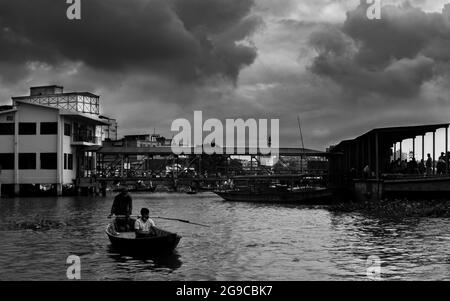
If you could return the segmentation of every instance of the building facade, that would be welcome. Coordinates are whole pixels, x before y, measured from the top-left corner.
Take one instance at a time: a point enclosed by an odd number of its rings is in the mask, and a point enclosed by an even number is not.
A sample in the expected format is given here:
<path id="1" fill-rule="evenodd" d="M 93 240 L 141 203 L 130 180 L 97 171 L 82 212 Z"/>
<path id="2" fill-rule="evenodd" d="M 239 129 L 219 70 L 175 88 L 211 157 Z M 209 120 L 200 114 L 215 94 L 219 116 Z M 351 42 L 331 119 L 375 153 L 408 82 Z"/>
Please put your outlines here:
<path id="1" fill-rule="evenodd" d="M 118 137 L 118 124 L 116 120 L 105 116 L 100 115 L 99 118 L 107 122 L 107 125 L 104 125 L 100 128 L 102 129 L 102 133 L 101 138 L 102 136 L 102 141 L 117 141 Z"/>
<path id="2" fill-rule="evenodd" d="M 57 195 L 61 195 L 64 187 L 70 187 L 74 185 L 77 178 L 87 176 L 95 170 L 95 155 L 91 152 L 86 151 L 87 147 L 101 145 L 102 127 L 108 125 L 108 121 L 99 118 L 99 96 L 86 92 L 64 93 L 63 87 L 56 86 L 31 87 L 29 96 L 13 97 L 11 106 L 1 106 L 0 111 L 0 179 L 2 195 L 9 194 L 22 194 L 26 191 L 34 191 L 38 189 L 53 189 Z"/>

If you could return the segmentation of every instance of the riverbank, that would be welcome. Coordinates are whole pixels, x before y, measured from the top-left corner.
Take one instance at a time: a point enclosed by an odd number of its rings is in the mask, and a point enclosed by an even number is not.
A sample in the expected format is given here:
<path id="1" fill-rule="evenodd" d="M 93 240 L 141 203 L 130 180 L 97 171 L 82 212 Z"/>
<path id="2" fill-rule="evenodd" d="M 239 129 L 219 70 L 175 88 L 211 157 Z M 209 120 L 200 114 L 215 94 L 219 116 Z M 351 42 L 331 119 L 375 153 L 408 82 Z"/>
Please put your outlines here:
<path id="1" fill-rule="evenodd" d="M 354 202 L 340 203 L 332 206 L 328 209 L 334 212 L 358 212 L 375 216 L 396 218 L 419 217 L 433 217 L 439 218 L 446 217 L 450 217 L 450 201 L 446 200 L 447 201 L 437 200 L 411 201 L 406 199 L 400 200 L 399 199 L 393 200 L 384 199 L 379 202 Z"/>

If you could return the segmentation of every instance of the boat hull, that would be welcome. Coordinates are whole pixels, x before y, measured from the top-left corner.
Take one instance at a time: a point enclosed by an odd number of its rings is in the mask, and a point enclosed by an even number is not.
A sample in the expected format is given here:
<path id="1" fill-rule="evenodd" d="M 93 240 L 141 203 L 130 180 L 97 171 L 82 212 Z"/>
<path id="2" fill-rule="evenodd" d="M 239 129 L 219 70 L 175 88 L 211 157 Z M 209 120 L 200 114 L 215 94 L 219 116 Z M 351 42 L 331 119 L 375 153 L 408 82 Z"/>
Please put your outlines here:
<path id="1" fill-rule="evenodd" d="M 378 180 L 374 179 L 362 180 L 354 180 L 353 188 L 354 198 L 360 201 L 365 201 L 370 200 L 375 201 L 384 198 L 397 198 L 420 199 L 448 199 L 450 196 L 450 176 L 410 176 L 408 177 L 387 178 Z"/>
<path id="2" fill-rule="evenodd" d="M 313 190 L 277 192 L 277 191 L 269 192 L 271 191 L 263 192 L 237 191 L 216 191 L 215 193 L 227 201 L 242 202 L 274 203 L 285 203 L 308 204 L 314 204 L 327 202 L 331 199 L 332 195 L 331 191 L 328 189 L 311 189 Z"/>
<path id="3" fill-rule="evenodd" d="M 113 224 L 109 224 L 106 230 L 106 233 L 114 250 L 116 250 L 122 253 L 143 254 L 156 254 L 169 253 L 173 252 L 178 245 L 181 238 L 179 235 L 157 228 L 155 228 L 157 235 L 158 236 L 146 238 L 134 238 L 134 232 L 116 232 Z"/>

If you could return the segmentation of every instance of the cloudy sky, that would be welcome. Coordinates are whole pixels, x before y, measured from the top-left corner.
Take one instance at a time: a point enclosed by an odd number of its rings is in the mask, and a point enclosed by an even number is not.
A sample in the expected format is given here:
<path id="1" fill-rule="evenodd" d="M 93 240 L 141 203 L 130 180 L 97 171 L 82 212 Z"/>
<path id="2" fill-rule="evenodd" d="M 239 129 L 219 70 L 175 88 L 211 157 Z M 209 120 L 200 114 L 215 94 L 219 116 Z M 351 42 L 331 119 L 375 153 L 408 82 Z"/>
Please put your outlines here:
<path id="1" fill-rule="evenodd" d="M 0 0 L 0 104 L 9 104 L 11 96 L 26 95 L 30 86 L 53 84 L 63 85 L 66 91 L 88 91 L 101 95 L 102 113 L 118 119 L 121 134 L 158 132 L 171 137 L 170 126 L 173 120 L 180 117 L 192 119 L 194 110 L 202 110 L 205 118 L 280 118 L 280 144 L 284 146 L 299 146 L 297 114 L 301 117 L 305 146 L 322 150 L 331 144 L 360 134 L 374 127 L 447 122 L 450 118 L 450 7 L 445 0 L 383 1 L 382 20 L 369 20 L 366 16 L 367 5 L 354 0 L 82 0 L 82 21 L 69 21 L 66 17 L 66 0 Z"/>

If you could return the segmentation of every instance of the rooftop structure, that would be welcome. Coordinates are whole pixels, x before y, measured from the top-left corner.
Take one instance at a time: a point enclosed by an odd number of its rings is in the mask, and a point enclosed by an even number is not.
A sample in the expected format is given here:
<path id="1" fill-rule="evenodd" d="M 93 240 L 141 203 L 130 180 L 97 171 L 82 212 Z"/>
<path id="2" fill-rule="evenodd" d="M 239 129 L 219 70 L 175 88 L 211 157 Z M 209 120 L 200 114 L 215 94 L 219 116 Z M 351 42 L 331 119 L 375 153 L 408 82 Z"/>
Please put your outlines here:
<path id="1" fill-rule="evenodd" d="M 99 96 L 89 92 L 76 92 L 64 93 L 64 88 L 60 86 L 53 85 L 49 86 L 30 87 L 30 96 L 25 96 L 13 97 L 13 105 L 17 101 L 23 101 L 31 103 L 44 105 L 82 113 L 97 115 L 100 113 Z"/>

